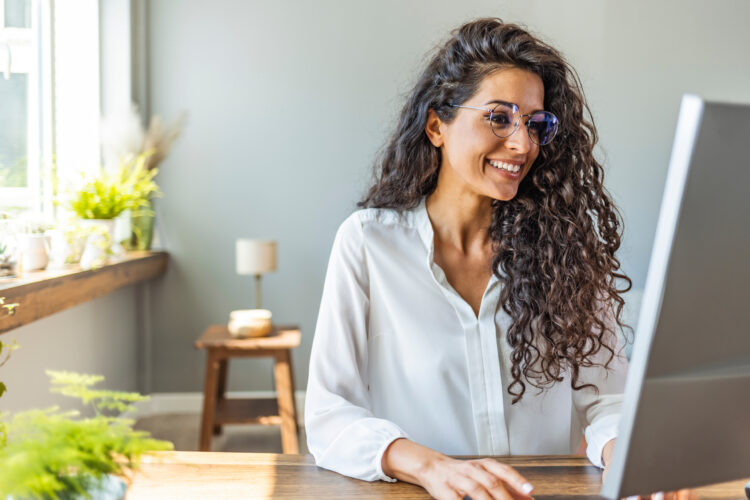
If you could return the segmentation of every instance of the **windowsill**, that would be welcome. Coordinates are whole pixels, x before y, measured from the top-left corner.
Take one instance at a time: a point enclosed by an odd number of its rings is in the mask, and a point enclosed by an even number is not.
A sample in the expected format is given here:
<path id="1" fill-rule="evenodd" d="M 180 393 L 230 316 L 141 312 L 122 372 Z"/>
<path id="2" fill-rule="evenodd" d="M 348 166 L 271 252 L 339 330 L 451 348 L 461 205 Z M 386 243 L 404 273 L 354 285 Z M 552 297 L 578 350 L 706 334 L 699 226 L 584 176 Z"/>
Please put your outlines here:
<path id="1" fill-rule="evenodd" d="M 4 297 L 6 304 L 17 303 L 14 315 L 7 315 L 5 310 L 0 311 L 0 334 L 113 291 L 122 287 L 144 281 L 161 275 L 167 270 L 168 254 L 162 251 L 153 252 L 129 252 L 124 257 L 96 269 L 83 270 L 77 265 L 70 265 L 62 269 L 28 272 L 17 278 L 0 278 L 0 297 Z"/>

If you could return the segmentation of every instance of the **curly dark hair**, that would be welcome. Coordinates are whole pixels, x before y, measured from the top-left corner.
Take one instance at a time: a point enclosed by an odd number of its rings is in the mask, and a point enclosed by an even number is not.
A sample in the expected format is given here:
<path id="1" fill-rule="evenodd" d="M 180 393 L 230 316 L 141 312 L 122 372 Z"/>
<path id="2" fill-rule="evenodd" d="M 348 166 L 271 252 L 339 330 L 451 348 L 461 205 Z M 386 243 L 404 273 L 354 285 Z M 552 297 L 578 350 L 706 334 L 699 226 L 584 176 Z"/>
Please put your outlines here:
<path id="1" fill-rule="evenodd" d="M 550 144 L 544 145 L 513 200 L 492 202 L 493 215 L 489 233 L 494 243 L 492 269 L 503 286 L 499 301 L 513 321 L 506 338 L 512 350 L 512 382 L 507 389 L 516 404 L 526 391 L 526 382 L 541 390 L 563 379 L 563 374 L 570 369 L 573 390 L 597 386 L 579 382 L 580 368 L 597 365 L 608 368 L 615 354 L 617 328 L 629 328 L 621 321 L 624 302 L 621 294 L 631 289 L 632 282 L 620 269 L 615 253 L 621 242 L 622 219 L 603 185 L 604 170 L 592 152 L 599 138 L 577 74 L 557 51 L 522 28 L 494 17 L 472 21 L 453 31 L 450 39 L 435 53 L 410 94 L 400 114 L 396 129 L 375 163 L 375 182 L 357 206 L 402 210 L 413 208 L 436 189 L 441 163 L 440 150 L 432 145 L 424 131 L 430 108 L 444 123 L 451 123 L 457 111 L 451 104 L 462 104 L 475 94 L 484 77 L 499 69 L 513 67 L 539 75 L 544 85 L 544 106 L 561 120 L 557 137 Z M 594 362 L 594 357 L 604 348 L 606 361 Z M 624 286 L 617 288 L 620 279 Z"/>

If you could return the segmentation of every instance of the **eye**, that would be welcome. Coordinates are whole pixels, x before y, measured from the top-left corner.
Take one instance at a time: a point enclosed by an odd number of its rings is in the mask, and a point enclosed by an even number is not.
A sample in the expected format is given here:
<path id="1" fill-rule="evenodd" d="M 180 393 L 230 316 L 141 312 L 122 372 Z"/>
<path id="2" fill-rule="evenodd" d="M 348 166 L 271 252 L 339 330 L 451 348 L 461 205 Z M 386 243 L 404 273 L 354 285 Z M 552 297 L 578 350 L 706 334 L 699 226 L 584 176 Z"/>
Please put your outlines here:
<path id="1" fill-rule="evenodd" d="M 544 132 L 548 128 L 548 124 L 545 122 L 541 122 L 529 120 L 527 122 L 527 126 L 530 132 L 537 134 Z"/>
<path id="2" fill-rule="evenodd" d="M 511 117 L 504 113 L 493 113 L 491 116 L 491 120 L 494 125 L 506 126 L 512 124 Z M 488 114 L 488 120 L 490 117 Z"/>

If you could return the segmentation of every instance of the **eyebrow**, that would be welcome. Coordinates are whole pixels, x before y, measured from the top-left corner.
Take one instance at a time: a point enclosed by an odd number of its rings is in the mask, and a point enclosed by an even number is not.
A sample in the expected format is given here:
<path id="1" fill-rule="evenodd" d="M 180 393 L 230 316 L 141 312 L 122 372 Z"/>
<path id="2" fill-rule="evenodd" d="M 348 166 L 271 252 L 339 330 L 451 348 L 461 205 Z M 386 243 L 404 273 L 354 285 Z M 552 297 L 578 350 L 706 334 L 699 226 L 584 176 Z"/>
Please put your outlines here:
<path id="1" fill-rule="evenodd" d="M 493 100 L 488 101 L 483 105 L 496 104 L 503 104 L 510 105 L 514 104 L 507 101 L 499 100 L 495 99 Z M 529 114 L 531 114 L 535 113 L 539 111 L 546 111 L 543 109 L 534 109 L 536 110 L 532 110 Z"/>

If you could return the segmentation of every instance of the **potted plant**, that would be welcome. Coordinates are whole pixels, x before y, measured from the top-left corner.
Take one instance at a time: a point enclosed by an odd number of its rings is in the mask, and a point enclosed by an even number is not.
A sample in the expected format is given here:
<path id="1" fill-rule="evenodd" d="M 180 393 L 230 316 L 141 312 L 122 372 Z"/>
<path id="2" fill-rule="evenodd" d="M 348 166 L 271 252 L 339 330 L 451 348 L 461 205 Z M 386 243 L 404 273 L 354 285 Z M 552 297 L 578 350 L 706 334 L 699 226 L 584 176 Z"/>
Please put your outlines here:
<path id="1" fill-rule="evenodd" d="M 173 144 L 180 135 L 187 121 L 187 112 L 182 112 L 174 122 L 168 123 L 164 121 L 157 115 L 151 117 L 148 128 L 144 129 L 137 107 L 133 105 L 102 120 L 102 148 L 104 157 L 110 163 L 116 163 L 120 158 L 146 155 L 145 170 L 154 172 L 168 154 Z M 152 201 L 158 196 L 154 193 L 143 193 L 141 210 L 131 213 L 131 236 L 127 245 L 128 249 L 149 250 L 152 244 L 155 214 Z"/>
<path id="2" fill-rule="evenodd" d="M 46 268 L 49 261 L 50 238 L 47 232 L 53 226 L 44 221 L 39 216 L 31 215 L 19 220 L 19 229 L 17 237 L 18 244 L 18 248 L 20 255 L 20 267 L 22 271 L 29 271 L 42 270 Z"/>
<path id="3" fill-rule="evenodd" d="M 152 159 L 156 154 L 155 150 L 149 150 L 136 157 L 137 168 L 142 169 L 144 173 L 134 187 L 133 193 L 135 198 L 135 208 L 130 211 L 130 224 L 131 233 L 127 247 L 133 250 L 149 250 L 152 244 L 154 220 L 153 200 L 163 195 L 153 179 L 158 173 L 158 169 L 154 167 L 149 168 L 149 165 L 153 165 Z"/>
<path id="4" fill-rule="evenodd" d="M 51 241 L 50 246 L 50 262 L 47 268 L 60 269 L 69 264 L 76 264 L 80 262 L 88 234 L 90 230 L 82 225 L 80 220 L 72 219 L 58 224 L 58 228 L 49 232 Z"/>
<path id="5" fill-rule="evenodd" d="M 140 456 L 151 451 L 172 449 L 171 443 L 154 439 L 146 432 L 133 430 L 131 420 L 116 415 L 132 409 L 134 403 L 148 398 L 135 393 L 101 390 L 92 388 L 104 377 L 66 372 L 47 371 L 52 383 L 52 391 L 79 399 L 93 410 L 93 416 L 83 417 L 78 411 L 63 411 L 55 407 L 49 409 L 24 411 L 5 418 L 6 440 L 0 447 L 0 491 L 14 499 L 32 498 L 63 499 L 95 498 L 100 499 L 122 499 L 128 486 L 123 479 L 138 466 Z"/>
<path id="6" fill-rule="evenodd" d="M 112 245 L 114 238 L 114 219 L 127 210 L 137 214 L 149 208 L 146 201 L 149 197 L 157 196 L 160 192 L 153 178 L 156 174 L 156 170 L 149 171 L 144 167 L 150 154 L 143 154 L 123 159 L 114 173 L 109 173 L 101 169 L 95 177 L 86 179 L 81 188 L 76 191 L 68 202 L 68 206 L 81 220 L 89 223 L 92 228 L 81 258 L 81 266 L 85 268 L 91 267 L 90 263 L 97 265 L 105 260 L 113 252 Z"/>

